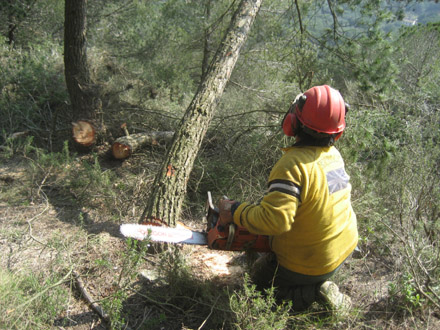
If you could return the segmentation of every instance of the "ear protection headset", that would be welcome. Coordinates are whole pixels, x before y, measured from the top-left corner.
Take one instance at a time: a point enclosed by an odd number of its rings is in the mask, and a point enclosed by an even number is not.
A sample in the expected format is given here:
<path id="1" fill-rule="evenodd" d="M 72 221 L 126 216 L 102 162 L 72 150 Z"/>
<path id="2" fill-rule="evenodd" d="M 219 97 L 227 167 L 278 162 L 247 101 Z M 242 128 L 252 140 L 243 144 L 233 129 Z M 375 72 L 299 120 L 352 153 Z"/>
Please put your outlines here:
<path id="1" fill-rule="evenodd" d="M 283 132 L 288 136 L 296 136 L 299 132 L 299 128 L 303 129 L 307 134 L 319 139 L 332 135 L 335 141 L 340 138 L 345 128 L 345 116 L 349 108 L 338 91 L 326 85 L 313 87 L 303 94 L 299 94 L 292 103 L 284 117 L 282 123 Z"/>
<path id="2" fill-rule="evenodd" d="M 299 125 L 298 120 L 296 113 L 297 111 L 301 111 L 307 99 L 307 96 L 303 94 L 299 94 L 295 99 L 290 106 L 283 119 L 282 123 L 282 127 L 284 134 L 291 137 L 296 135 L 297 131 Z"/>

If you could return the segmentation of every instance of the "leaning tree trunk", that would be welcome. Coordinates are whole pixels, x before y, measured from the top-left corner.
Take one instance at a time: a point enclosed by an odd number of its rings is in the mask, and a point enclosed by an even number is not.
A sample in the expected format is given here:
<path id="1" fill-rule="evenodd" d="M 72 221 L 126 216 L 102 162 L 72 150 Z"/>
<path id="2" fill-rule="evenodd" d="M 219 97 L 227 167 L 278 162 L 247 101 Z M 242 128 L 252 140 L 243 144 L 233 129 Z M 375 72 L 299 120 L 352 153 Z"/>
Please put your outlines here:
<path id="1" fill-rule="evenodd" d="M 87 0 L 65 0 L 64 46 L 64 57 L 66 86 L 68 91 L 72 106 L 74 123 L 72 132 L 74 141 L 79 144 L 86 147 L 92 145 L 95 141 L 96 135 L 94 122 L 96 109 L 100 102 L 98 90 L 91 80 L 87 61 L 86 44 L 86 14 Z M 89 137 L 84 140 L 84 136 Z"/>
<path id="2" fill-rule="evenodd" d="M 240 50 L 245 42 L 253 22 L 261 5 L 262 0 L 242 0 L 233 16 L 226 34 L 214 57 L 210 66 L 197 92 L 183 117 L 175 134 L 170 148 L 152 186 L 147 204 L 140 221 L 159 219 L 173 226 L 180 215 L 188 181 L 197 154 L 215 110 L 217 104 L 229 79 L 239 55 Z"/>

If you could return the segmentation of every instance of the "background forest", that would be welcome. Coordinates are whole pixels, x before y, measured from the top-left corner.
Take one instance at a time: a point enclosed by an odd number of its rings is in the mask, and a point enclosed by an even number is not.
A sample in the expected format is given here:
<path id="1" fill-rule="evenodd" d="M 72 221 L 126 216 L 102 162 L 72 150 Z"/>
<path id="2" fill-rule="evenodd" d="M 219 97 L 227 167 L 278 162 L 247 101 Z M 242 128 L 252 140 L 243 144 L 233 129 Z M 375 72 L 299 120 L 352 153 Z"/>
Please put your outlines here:
<path id="1" fill-rule="evenodd" d="M 244 272 L 226 279 L 195 266 L 194 260 L 207 253 L 186 247 L 168 248 L 153 253 L 147 244 L 120 240 L 118 225 L 138 221 L 167 144 L 146 146 L 124 161 L 113 159 L 109 151 L 112 141 L 125 134 L 120 125 L 125 122 L 130 133 L 174 130 L 192 99 L 223 36 L 238 0 L 89 1 L 87 9 L 87 53 L 92 81 L 99 87 L 102 105 L 96 117 L 106 130 L 88 153 L 77 150 L 71 140 L 71 123 L 75 118 L 65 85 L 63 54 L 64 0 L 5 0 L 0 7 L 0 254 L 0 329 L 330 329 L 337 328 L 440 329 L 440 59 L 440 4 L 435 1 L 324 0 L 302 1 L 265 0 L 220 101 L 197 158 L 188 184 L 182 222 L 202 229 L 206 193 L 211 190 L 216 198 L 225 195 L 237 200 L 258 200 L 264 192 L 269 171 L 281 154 L 280 148 L 294 143 L 283 135 L 279 124 L 293 97 L 315 85 L 328 84 L 339 90 L 350 106 L 346 131 L 336 145 L 344 157 L 353 188 L 352 199 L 360 230 L 359 251 L 335 279 L 342 291 L 351 296 L 355 306 L 350 315 L 341 319 L 316 306 L 304 313 L 293 313 L 288 306 L 276 306 L 270 292 L 264 296 L 255 291 Z M 86 288 L 103 311 L 101 317 L 81 297 L 80 287 Z"/>

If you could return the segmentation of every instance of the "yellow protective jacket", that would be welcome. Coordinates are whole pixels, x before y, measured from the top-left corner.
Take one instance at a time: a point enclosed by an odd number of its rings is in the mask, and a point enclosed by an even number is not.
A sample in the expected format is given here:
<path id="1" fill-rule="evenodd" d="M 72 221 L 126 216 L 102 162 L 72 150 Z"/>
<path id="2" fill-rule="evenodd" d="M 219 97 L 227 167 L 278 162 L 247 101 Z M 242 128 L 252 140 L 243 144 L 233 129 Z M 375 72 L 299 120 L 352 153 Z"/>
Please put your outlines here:
<path id="1" fill-rule="evenodd" d="M 343 159 L 335 147 L 297 147 L 286 148 L 284 154 L 272 169 L 269 179 L 267 192 L 261 202 L 256 205 L 241 203 L 235 211 L 233 217 L 236 224 L 245 227 L 253 234 L 271 235 L 271 246 L 281 266 L 295 272 L 307 275 L 323 275 L 336 269 L 351 253 L 357 245 L 358 237 L 356 218 L 350 202 L 351 186 L 349 182 L 349 176 L 345 172 Z"/>

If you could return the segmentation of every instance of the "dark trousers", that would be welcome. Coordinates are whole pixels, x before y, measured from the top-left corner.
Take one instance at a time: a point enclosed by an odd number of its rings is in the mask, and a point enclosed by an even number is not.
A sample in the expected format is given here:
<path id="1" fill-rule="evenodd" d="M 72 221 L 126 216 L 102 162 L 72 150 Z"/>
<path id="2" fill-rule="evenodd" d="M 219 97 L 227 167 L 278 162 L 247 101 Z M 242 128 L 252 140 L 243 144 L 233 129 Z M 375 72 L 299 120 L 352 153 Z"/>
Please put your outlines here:
<path id="1" fill-rule="evenodd" d="M 327 280 L 338 271 L 342 264 L 332 272 L 322 275 L 317 276 L 300 274 L 289 270 L 278 264 L 275 253 L 266 253 L 258 258 L 252 267 L 250 273 L 252 280 L 259 290 L 263 291 L 268 288 L 274 287 L 277 300 L 282 301 L 292 301 L 293 309 L 299 311 L 308 308 L 313 302 L 318 300 L 318 294 L 321 284 Z"/>

